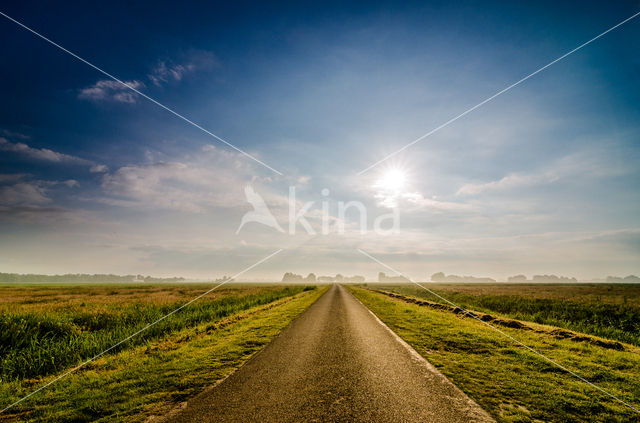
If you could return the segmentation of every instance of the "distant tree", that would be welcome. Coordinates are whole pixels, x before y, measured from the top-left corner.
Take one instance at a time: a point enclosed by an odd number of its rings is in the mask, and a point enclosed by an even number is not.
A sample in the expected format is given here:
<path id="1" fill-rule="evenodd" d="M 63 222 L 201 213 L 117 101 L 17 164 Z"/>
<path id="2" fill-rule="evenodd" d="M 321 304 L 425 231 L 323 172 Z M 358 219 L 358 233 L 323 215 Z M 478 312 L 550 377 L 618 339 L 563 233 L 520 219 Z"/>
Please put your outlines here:
<path id="1" fill-rule="evenodd" d="M 518 275 L 512 276 L 508 278 L 508 282 L 516 282 L 514 283 L 523 282 L 527 282 L 527 277 L 524 275 L 520 274 Z"/>
<path id="2" fill-rule="evenodd" d="M 378 281 L 381 282 L 402 283 L 406 282 L 410 282 L 411 281 L 407 278 L 401 275 L 395 276 L 389 276 L 382 272 L 381 271 L 378 275 Z"/>
<path id="3" fill-rule="evenodd" d="M 431 277 L 431 281 L 436 282 L 441 282 L 445 280 L 446 278 L 445 274 L 442 272 L 436 272 L 438 273 L 434 273 Z"/>
<path id="4" fill-rule="evenodd" d="M 451 274 L 446 276 L 443 272 L 439 272 L 431 275 L 431 281 L 434 282 L 460 283 L 464 282 L 485 283 L 492 283 L 496 281 L 491 278 L 485 277 L 463 276 L 455 275 Z"/>
<path id="5" fill-rule="evenodd" d="M 317 276 L 317 281 L 320 282 L 334 282 L 334 277 L 332 276 L 319 276 L 318 278 Z"/>
<path id="6" fill-rule="evenodd" d="M 640 282 L 640 278 L 634 275 L 630 275 L 623 278 L 621 277 L 608 276 L 605 280 L 609 283 L 638 283 Z"/>
<path id="7" fill-rule="evenodd" d="M 124 275 L 124 276 L 109 274 L 74 274 L 52 275 L 30 274 L 18 274 L 0 273 L 0 282 L 13 282 L 20 283 L 29 282 L 52 283 L 72 282 L 85 283 L 101 283 L 124 282 L 144 281 L 151 282 L 164 282 L 183 281 L 185 278 L 153 278 L 149 276 L 145 277 L 142 275 Z"/>
<path id="8" fill-rule="evenodd" d="M 234 280 L 229 277 L 229 276 L 224 275 L 222 278 L 219 278 L 215 280 L 215 283 L 219 283 L 230 282 Z"/>
<path id="9" fill-rule="evenodd" d="M 287 272 L 283 275 L 282 282 L 302 282 L 304 279 L 301 275 L 292 273 L 291 272 Z"/>
<path id="10" fill-rule="evenodd" d="M 53 275 L 29 274 L 14 274 L 0 273 L 0 282 L 18 282 L 16 283 L 31 282 L 58 283 L 63 282 L 98 282 L 102 283 L 115 282 L 132 282 L 135 276 L 131 275 L 122 276 L 102 274 L 75 274 Z"/>
<path id="11" fill-rule="evenodd" d="M 346 277 L 344 279 L 345 282 L 357 283 L 361 283 L 365 281 L 365 276 L 355 275 L 354 276 Z"/>
<path id="12" fill-rule="evenodd" d="M 552 274 L 550 275 L 534 275 L 532 279 L 533 282 L 549 283 L 568 282 L 577 282 L 577 279 L 574 277 L 567 277 L 563 276 L 559 277 L 556 275 Z"/>
<path id="13" fill-rule="evenodd" d="M 310 282 L 316 282 L 316 275 L 313 273 L 309 273 L 307 277 L 306 276 L 305 281 Z"/>

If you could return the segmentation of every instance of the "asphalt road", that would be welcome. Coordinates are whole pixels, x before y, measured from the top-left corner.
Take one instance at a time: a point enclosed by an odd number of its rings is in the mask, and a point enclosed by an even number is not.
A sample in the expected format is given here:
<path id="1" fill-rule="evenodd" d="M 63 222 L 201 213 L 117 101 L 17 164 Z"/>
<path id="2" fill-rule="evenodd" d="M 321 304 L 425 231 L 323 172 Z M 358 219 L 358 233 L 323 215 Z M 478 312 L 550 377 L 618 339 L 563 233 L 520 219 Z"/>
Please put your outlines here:
<path id="1" fill-rule="evenodd" d="M 446 422 L 478 422 L 493 421 L 485 412 L 378 320 L 374 315 L 342 286 L 335 285 L 262 350 L 224 381 L 189 401 L 183 409 L 168 416 L 166 421 L 173 422 Z"/>

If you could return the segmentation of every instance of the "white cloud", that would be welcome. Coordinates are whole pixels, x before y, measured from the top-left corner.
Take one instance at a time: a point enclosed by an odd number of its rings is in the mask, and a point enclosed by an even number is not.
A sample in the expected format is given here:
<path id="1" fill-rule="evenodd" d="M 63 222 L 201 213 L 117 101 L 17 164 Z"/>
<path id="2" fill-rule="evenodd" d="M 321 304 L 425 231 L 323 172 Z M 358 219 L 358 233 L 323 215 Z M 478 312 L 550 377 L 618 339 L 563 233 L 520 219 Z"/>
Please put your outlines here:
<path id="1" fill-rule="evenodd" d="M 10 138 L 15 139 L 19 139 L 26 140 L 30 139 L 30 137 L 26 135 L 16 132 L 10 131 L 5 129 L 1 129 L 0 131 L 0 135 Z"/>
<path id="2" fill-rule="evenodd" d="M 66 221 L 76 224 L 81 221 L 85 220 L 85 215 L 84 211 L 66 209 L 66 208 L 48 205 L 26 205 L 8 206 L 0 205 L 0 218 L 6 219 L 22 223 L 32 223 L 39 224 Z"/>
<path id="3" fill-rule="evenodd" d="M 161 86 L 167 83 L 172 82 L 181 81 L 187 75 L 202 70 L 210 69 L 217 64 L 217 60 L 211 52 L 195 50 L 187 54 L 185 60 L 180 64 L 168 59 L 160 60 L 147 76 L 148 80 L 155 86 Z M 106 101 L 132 104 L 136 103 L 139 95 L 128 87 L 140 90 L 147 86 L 142 80 L 135 80 L 123 81 L 126 85 L 114 80 L 108 79 L 103 80 L 99 80 L 91 86 L 79 90 L 78 98 L 97 102 Z"/>
<path id="4" fill-rule="evenodd" d="M 78 98 L 93 101 L 111 101 L 132 104 L 136 102 L 138 95 L 128 87 L 114 80 L 99 80 L 92 86 L 84 88 L 79 91 Z M 130 81 L 123 81 L 129 86 L 137 90 L 145 87 L 144 83 L 136 80 L 132 80 Z"/>
<path id="5" fill-rule="evenodd" d="M 17 174 L 15 175 L 1 175 L 0 181 L 9 182 L 19 181 L 9 185 L 4 185 L 0 186 L 0 205 L 5 206 L 27 206 L 47 204 L 53 202 L 48 193 L 51 187 L 62 185 L 72 188 L 78 186 L 77 180 L 55 181 L 34 180 L 32 181 L 23 181 L 24 175 Z M 10 176 L 14 176 L 18 179 L 11 179 Z"/>
<path id="6" fill-rule="evenodd" d="M 90 170 L 91 173 L 104 173 L 108 171 L 109 169 L 106 165 L 96 164 L 91 167 Z"/>
<path id="7" fill-rule="evenodd" d="M 55 187 L 61 187 L 73 188 L 79 185 L 77 181 L 72 179 L 61 181 L 39 180 L 31 179 L 31 175 L 22 173 L 14 174 L 0 174 L 0 220 L 6 220 L 24 223 L 45 223 L 49 222 L 74 219 L 82 213 L 55 205 L 52 196 Z"/>
<path id="8" fill-rule="evenodd" d="M 193 169 L 181 162 L 163 163 L 161 162 L 147 165 L 134 165 L 122 167 L 113 173 L 104 175 L 102 185 L 103 189 L 110 195 L 121 198 L 112 198 L 112 204 L 125 205 L 139 205 L 147 207 L 159 207 L 165 209 L 170 209 L 195 212 L 201 211 L 200 201 L 195 197 L 193 190 L 183 184 L 193 177 Z"/>
<path id="9" fill-rule="evenodd" d="M 371 186 L 370 191 L 375 199 L 378 206 L 392 209 L 399 208 L 404 212 L 423 211 L 441 212 L 446 211 L 461 211 L 473 209 L 471 205 L 464 203 L 439 200 L 434 196 L 430 198 L 425 197 L 422 193 L 409 186 L 393 187 L 388 187 L 383 184 L 375 183 Z"/>
<path id="10" fill-rule="evenodd" d="M 180 82 L 185 74 L 193 71 L 193 66 L 189 64 L 184 65 L 178 64 L 174 64 L 169 61 L 161 61 L 148 76 L 155 86 L 159 86 L 172 80 Z"/>
<path id="11" fill-rule="evenodd" d="M 476 195 L 488 191 L 502 191 L 517 188 L 532 186 L 555 181 L 559 179 L 558 175 L 552 172 L 546 172 L 548 173 L 536 174 L 526 174 L 512 173 L 496 181 L 492 181 L 487 183 L 473 184 L 474 183 L 464 185 L 457 191 L 456 195 Z"/>
<path id="12" fill-rule="evenodd" d="M 208 146 L 205 153 L 194 157 L 183 157 L 180 161 L 160 162 L 124 166 L 111 173 L 104 173 L 102 187 L 107 196 L 97 199 L 104 203 L 118 206 L 147 208 L 152 207 L 163 209 L 200 213 L 215 207 L 223 207 L 230 208 L 242 206 L 245 202 L 243 189 L 246 184 L 255 180 L 255 171 L 243 155 Z"/>
<path id="13" fill-rule="evenodd" d="M 297 183 L 300 185 L 308 185 L 311 180 L 311 176 L 306 175 L 302 175 L 297 179 Z"/>
<path id="14" fill-rule="evenodd" d="M 22 173 L 18 173 L 16 174 L 0 174 L 0 183 L 8 183 L 15 182 L 24 178 L 28 176 L 28 174 Z"/>
<path id="15" fill-rule="evenodd" d="M 20 182 L 13 185 L 5 186 L 0 186 L 0 204 L 5 205 L 24 205 L 43 204 L 51 202 L 51 198 L 46 195 L 46 187 L 39 183 L 32 183 Z"/>
<path id="16" fill-rule="evenodd" d="M 212 53 L 204 51 L 193 51 L 187 55 L 186 61 L 180 63 L 176 63 L 168 59 L 159 61 L 148 76 L 149 80 L 156 86 L 161 86 L 166 83 L 173 81 L 179 82 L 188 74 L 201 70 L 211 69 L 217 62 L 216 58 Z"/>
<path id="17" fill-rule="evenodd" d="M 442 201 L 432 198 L 427 198 L 417 192 L 413 192 L 411 193 L 406 193 L 402 195 L 402 199 L 415 209 L 419 210 L 446 211 L 468 211 L 473 209 L 472 205 L 465 203 Z"/>
<path id="18" fill-rule="evenodd" d="M 0 150 L 14 152 L 23 155 L 32 159 L 61 163 L 73 163 L 85 165 L 92 165 L 93 162 L 79 157 L 57 152 L 46 148 L 34 148 L 22 142 L 12 143 L 4 138 L 0 138 Z"/>
<path id="19" fill-rule="evenodd" d="M 482 183 L 468 183 L 459 188 L 455 195 L 473 196 L 486 192 L 499 192 L 551 183 L 568 177 L 591 178 L 597 178 L 621 175 L 633 170 L 632 165 L 613 158 L 611 152 L 602 147 L 599 147 L 568 155 L 555 160 L 536 171 L 527 173 L 521 172 L 512 172 L 498 180 Z"/>

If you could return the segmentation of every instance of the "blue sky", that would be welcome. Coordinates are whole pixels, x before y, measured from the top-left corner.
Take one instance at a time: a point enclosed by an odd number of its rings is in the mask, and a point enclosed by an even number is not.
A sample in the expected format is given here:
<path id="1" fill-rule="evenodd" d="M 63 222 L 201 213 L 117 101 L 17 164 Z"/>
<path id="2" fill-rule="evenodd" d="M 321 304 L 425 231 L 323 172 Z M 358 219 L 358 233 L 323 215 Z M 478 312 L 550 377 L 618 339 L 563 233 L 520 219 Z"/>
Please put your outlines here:
<path id="1" fill-rule="evenodd" d="M 380 2 L 355 3 L 229 4 L 114 3 L 98 8 L 82 3 L 25 2 L 3 5 L 1 10 L 280 171 L 279 176 L 4 18 L 0 19 L 0 93 L 0 270 L 25 273 L 102 272 L 211 277 L 234 273 L 282 247 L 285 251 L 246 276 L 269 279 L 286 271 L 375 275 L 381 268 L 355 251 L 360 247 L 419 280 L 437 271 L 501 278 L 518 273 L 553 273 L 587 278 L 640 273 L 640 107 L 640 18 L 628 23 L 363 175 L 359 171 L 640 10 L 639 2 L 521 3 L 440 2 L 397 5 Z M 314 201 L 308 220 L 318 226 L 321 200 L 329 201 L 334 216 L 336 201 L 359 201 L 366 206 L 370 225 L 374 217 L 397 210 L 401 229 L 390 236 L 354 230 L 330 235 L 284 234 L 254 223 L 235 233 L 243 214 L 251 209 L 243 194 L 249 184 L 264 197 L 278 221 L 286 223 L 288 186 L 295 186 L 299 202 Z M 390 203 L 378 186 L 390 168 L 405 174 L 406 182 Z M 358 216 L 348 215 L 347 228 L 354 228 Z"/>

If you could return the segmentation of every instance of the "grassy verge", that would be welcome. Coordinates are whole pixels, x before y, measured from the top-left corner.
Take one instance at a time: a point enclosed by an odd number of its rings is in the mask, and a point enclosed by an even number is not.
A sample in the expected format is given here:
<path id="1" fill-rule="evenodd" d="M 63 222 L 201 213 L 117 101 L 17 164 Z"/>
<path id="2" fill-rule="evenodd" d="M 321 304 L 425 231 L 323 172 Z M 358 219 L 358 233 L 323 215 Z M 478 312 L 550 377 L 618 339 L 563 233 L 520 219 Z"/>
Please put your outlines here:
<path id="1" fill-rule="evenodd" d="M 406 303 L 362 288 L 348 288 L 387 325 L 500 422 L 526 422 L 541 421 L 580 422 L 584 421 L 621 422 L 638 421 L 638 414 L 523 348 L 474 319 L 464 318 L 452 313 Z M 588 344 L 558 339 L 542 334 L 501 327 L 503 331 L 570 369 L 618 397 L 640 409 L 640 356 L 636 347 L 634 351 L 615 351 Z"/>
<path id="2" fill-rule="evenodd" d="M 188 325 L 167 330 L 115 354 L 103 357 L 45 389 L 0 416 L 0 421 L 74 421 L 144 421 L 149 415 L 166 413 L 173 407 L 229 374 L 269 341 L 321 295 L 327 288 L 303 291 L 301 287 L 296 293 L 233 311 L 210 321 L 193 321 Z M 52 375 L 33 379 L 14 380 L 0 384 L 0 397 L 3 407 L 56 377 Z"/>
<path id="3" fill-rule="evenodd" d="M 96 291 L 87 291 L 94 296 L 86 295 L 80 304 L 69 304 L 69 297 L 75 295 L 79 289 L 88 288 L 50 287 L 49 296 L 39 299 L 32 290 L 27 290 L 28 304 L 14 304 L 4 306 L 0 315 L 0 380 L 18 380 L 53 374 L 96 355 L 133 333 L 173 311 L 188 301 L 186 293 L 178 292 L 178 298 L 169 301 L 162 293 L 162 301 L 141 302 L 136 298 L 128 298 L 132 287 L 110 288 L 113 301 L 95 297 Z M 246 290 L 236 288 L 220 291 L 217 296 L 205 297 L 177 313 L 170 319 L 163 320 L 118 348 L 129 348 L 161 337 L 168 333 L 205 322 L 211 322 L 256 306 L 269 303 L 301 292 L 305 287 L 295 286 Z M 211 288 L 199 287 L 199 294 Z M 149 294 L 148 289 L 142 289 L 144 293 Z"/>
<path id="4" fill-rule="evenodd" d="M 640 284 L 441 284 L 429 283 L 424 285 L 461 307 L 489 313 L 497 313 L 506 317 L 559 327 L 632 344 L 640 346 Z M 379 285 L 380 288 L 404 295 L 409 295 L 436 302 L 443 302 L 428 292 L 413 285 Z"/>

